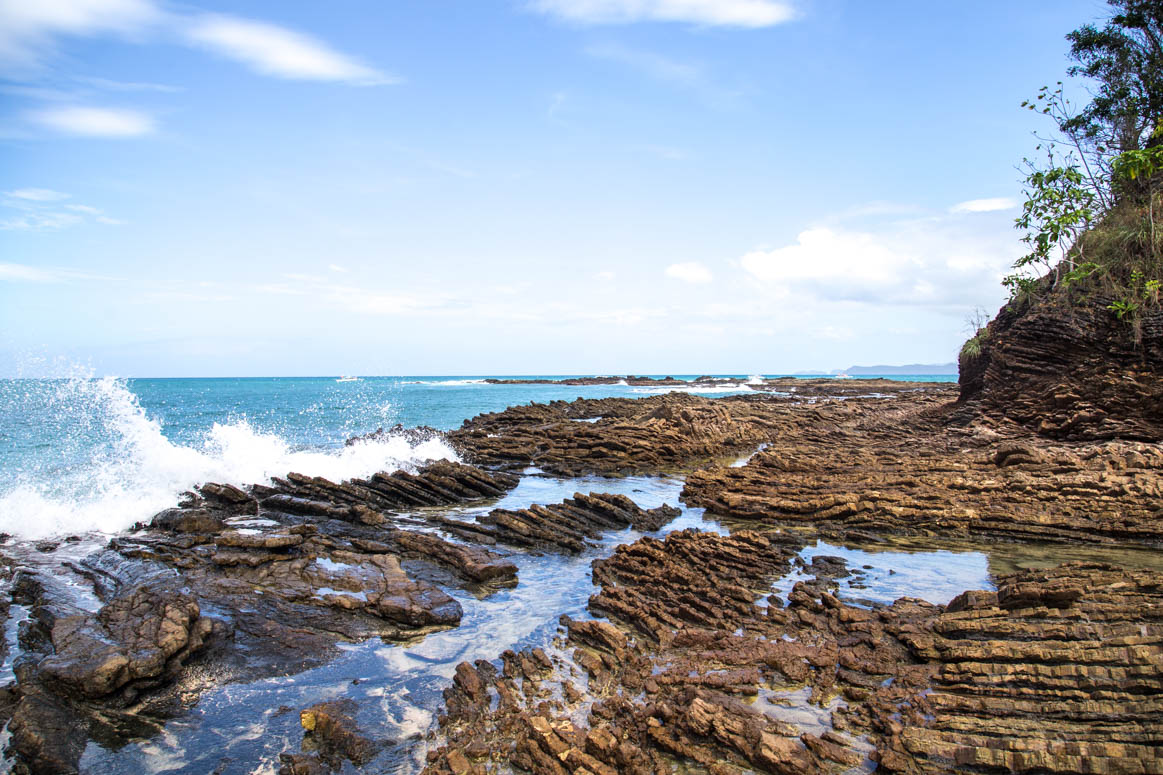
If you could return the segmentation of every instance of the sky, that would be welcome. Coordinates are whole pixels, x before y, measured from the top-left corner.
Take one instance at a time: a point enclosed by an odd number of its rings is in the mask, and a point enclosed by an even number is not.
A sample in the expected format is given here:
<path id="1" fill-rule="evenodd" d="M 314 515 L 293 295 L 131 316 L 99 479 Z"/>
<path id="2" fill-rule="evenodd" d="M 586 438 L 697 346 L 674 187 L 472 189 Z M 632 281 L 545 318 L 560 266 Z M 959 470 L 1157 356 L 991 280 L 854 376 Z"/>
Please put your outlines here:
<path id="1" fill-rule="evenodd" d="M 652 373 L 784 373 L 872 365 L 954 361 L 975 308 L 994 313 L 1006 298 L 1000 280 L 1023 247 L 1012 225 L 1022 199 L 1020 164 L 1050 125 L 1019 105 L 1044 85 L 1067 79 L 1067 31 L 1108 16 L 1101 0 L 438 0 L 251 0 L 187 4 L 157 0 L 0 0 L 0 376 L 53 376 L 80 368 L 101 376 L 187 376 Z"/>

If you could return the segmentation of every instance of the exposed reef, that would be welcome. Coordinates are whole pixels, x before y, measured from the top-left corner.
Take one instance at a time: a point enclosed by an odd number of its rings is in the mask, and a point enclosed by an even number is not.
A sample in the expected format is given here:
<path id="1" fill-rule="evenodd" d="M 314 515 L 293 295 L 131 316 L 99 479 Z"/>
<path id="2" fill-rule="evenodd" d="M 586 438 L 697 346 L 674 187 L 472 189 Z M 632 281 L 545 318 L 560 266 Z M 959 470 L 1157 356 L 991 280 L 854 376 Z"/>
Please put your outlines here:
<path id="1" fill-rule="evenodd" d="M 449 440 L 463 457 L 476 464 L 510 470 L 533 466 L 550 473 L 569 476 L 588 474 L 614 475 L 651 474 L 677 471 L 752 450 L 774 431 L 766 396 L 731 397 L 719 400 L 676 394 L 636 400 L 619 398 L 583 399 L 511 407 L 502 412 L 479 415 L 449 434 Z"/>
<path id="2" fill-rule="evenodd" d="M 505 762 L 538 775 L 674 772 L 675 766 L 699 766 L 716 775 L 757 771 L 777 773 L 942 772 L 1151 773 L 1163 765 L 1163 676 L 1157 666 L 1163 655 L 1163 575 L 1082 563 L 1001 578 L 996 591 L 968 591 L 943 607 L 908 598 L 872 610 L 843 603 L 826 591 L 827 580 L 799 582 L 784 602 L 763 595 L 762 585 L 787 567 L 793 550 L 776 535 L 746 532 L 727 537 L 685 531 L 661 541 L 643 539 L 593 566 L 600 592 L 590 600 L 590 611 L 611 617 L 609 622 L 564 620 L 560 651 L 507 652 L 500 670 L 488 662 L 459 665 L 441 724 L 448 743 L 429 755 L 428 774 L 503 772 Z"/>
<path id="3" fill-rule="evenodd" d="M 743 467 L 705 469 L 688 476 L 682 497 L 687 504 L 701 506 L 713 513 L 754 524 L 807 526 L 824 535 L 862 537 L 889 534 L 1001 538 L 1019 540 L 1163 544 L 1162 452 L 1156 445 L 1124 441 L 1072 444 L 1022 434 L 1014 426 L 947 428 L 943 408 L 921 398 L 890 403 L 829 405 L 796 429 L 786 429 Z"/>

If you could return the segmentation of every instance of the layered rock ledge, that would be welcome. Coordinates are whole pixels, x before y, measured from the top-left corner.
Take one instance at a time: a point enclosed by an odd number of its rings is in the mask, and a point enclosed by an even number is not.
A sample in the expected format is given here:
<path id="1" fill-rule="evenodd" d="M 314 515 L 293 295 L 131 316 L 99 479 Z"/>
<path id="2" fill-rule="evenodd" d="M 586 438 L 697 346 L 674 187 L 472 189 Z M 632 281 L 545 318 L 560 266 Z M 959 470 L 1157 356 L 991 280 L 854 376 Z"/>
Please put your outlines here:
<path id="1" fill-rule="evenodd" d="M 1097 299 L 1087 302 L 1071 302 L 1054 293 L 1049 298 L 1026 306 L 1016 304 L 1005 307 L 977 338 L 974 350 L 962 353 L 960 380 L 963 419 L 970 420 L 980 412 L 1018 422 L 1039 434 L 1054 438 L 1078 440 L 1114 439 L 1163 440 L 1163 312 L 1145 313 L 1135 326 L 1117 317 L 1107 306 L 1111 300 Z"/>
<path id="2" fill-rule="evenodd" d="M 920 397 L 879 403 L 847 402 L 818 409 L 810 422 L 787 428 L 743 467 L 702 469 L 687 478 L 682 497 L 685 503 L 747 523 L 807 527 L 823 535 L 862 538 L 891 534 L 1001 538 L 1011 540 L 1163 544 L 1163 452 L 1156 445 L 1137 442 L 1066 443 L 1029 435 L 1013 425 L 980 425 L 967 429 L 947 427 L 947 408 Z"/>
<path id="3" fill-rule="evenodd" d="M 442 725 L 448 743 L 430 754 L 427 773 L 484 774 L 506 762 L 536 775 L 658 773 L 694 765 L 716 775 L 757 771 L 777 773 L 932 772 L 1153 773 L 1163 766 L 1163 676 L 1158 668 L 1163 655 L 1163 574 L 1081 563 L 1000 578 L 997 591 L 968 591 L 944 607 L 906 598 L 872 610 L 846 604 L 828 592 L 826 581 L 799 582 L 784 603 L 755 589 L 787 566 L 792 549 L 775 536 L 745 532 L 730 537 L 686 532 L 658 541 L 644 539 L 594 566 L 601 591 L 591 599 L 590 610 L 611 615 L 611 621 L 565 621 L 561 651 L 507 652 L 500 669 L 488 662 L 458 665 Z"/>
<path id="4" fill-rule="evenodd" d="M 765 396 L 743 396 L 714 400 L 691 395 L 675 394 L 639 399 L 604 398 L 511 407 L 502 412 L 479 415 L 449 434 L 449 440 L 463 457 L 474 464 L 511 470 L 534 466 L 549 473 L 567 476 L 653 474 L 678 471 L 752 450 L 770 436 L 774 427 Z"/>

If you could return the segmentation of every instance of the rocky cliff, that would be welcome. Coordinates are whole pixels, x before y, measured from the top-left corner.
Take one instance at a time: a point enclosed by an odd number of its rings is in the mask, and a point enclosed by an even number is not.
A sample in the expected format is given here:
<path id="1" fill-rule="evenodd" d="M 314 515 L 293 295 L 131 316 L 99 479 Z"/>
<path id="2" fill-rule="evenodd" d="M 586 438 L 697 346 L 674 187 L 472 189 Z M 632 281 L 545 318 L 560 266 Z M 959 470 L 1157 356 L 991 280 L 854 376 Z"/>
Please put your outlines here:
<path id="1" fill-rule="evenodd" d="M 1151 441 L 1163 440 L 1163 311 L 1144 314 L 1136 320 L 1120 319 L 1107 307 L 1109 300 L 1094 298 L 1084 302 L 1069 303 L 1056 291 L 1046 298 L 1027 305 L 1008 305 L 963 352 L 960 361 L 961 410 L 955 415 L 963 421 L 978 416 L 1015 421 L 1042 435 L 1065 440 L 1094 440 L 1118 438 Z"/>

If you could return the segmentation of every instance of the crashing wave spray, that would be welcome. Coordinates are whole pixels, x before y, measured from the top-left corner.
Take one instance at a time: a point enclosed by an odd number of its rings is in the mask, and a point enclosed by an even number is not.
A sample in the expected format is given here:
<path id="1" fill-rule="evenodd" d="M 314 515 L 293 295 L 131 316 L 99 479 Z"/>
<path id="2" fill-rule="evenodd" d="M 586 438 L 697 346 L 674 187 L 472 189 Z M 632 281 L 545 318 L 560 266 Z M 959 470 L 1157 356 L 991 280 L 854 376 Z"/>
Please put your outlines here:
<path id="1" fill-rule="evenodd" d="M 123 379 L 11 380 L 5 388 L 5 416 L 22 417 L 25 427 L 39 430 L 43 438 L 36 465 L 14 463 L 15 470 L 0 478 L 0 531 L 28 540 L 94 531 L 113 534 L 175 504 L 179 494 L 203 482 L 214 481 L 242 485 L 264 482 L 292 471 L 339 481 L 412 466 L 430 459 L 456 459 L 455 453 L 441 440 L 433 439 L 414 444 L 401 437 L 391 436 L 358 442 L 334 451 L 296 451 L 279 435 L 258 432 L 245 420 L 214 424 L 197 447 L 175 444 L 164 436 L 160 424 L 148 416 Z"/>

